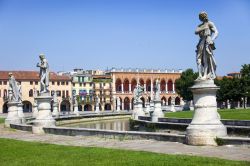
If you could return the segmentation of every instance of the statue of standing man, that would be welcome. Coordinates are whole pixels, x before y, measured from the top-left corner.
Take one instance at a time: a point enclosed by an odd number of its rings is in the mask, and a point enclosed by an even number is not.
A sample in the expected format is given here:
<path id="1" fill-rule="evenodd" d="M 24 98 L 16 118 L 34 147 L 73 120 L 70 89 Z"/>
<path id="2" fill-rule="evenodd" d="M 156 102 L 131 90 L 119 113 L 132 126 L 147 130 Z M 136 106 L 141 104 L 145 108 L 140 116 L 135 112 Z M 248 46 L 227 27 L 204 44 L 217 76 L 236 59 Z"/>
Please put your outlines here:
<path id="1" fill-rule="evenodd" d="M 45 59 L 45 55 L 41 54 L 39 55 L 40 61 L 41 62 L 37 64 L 37 67 L 40 67 L 40 75 L 39 73 L 40 79 L 40 93 L 45 93 L 49 91 L 48 89 L 49 85 L 49 66 L 47 60 Z"/>
<path id="2" fill-rule="evenodd" d="M 8 96 L 8 101 L 11 102 L 21 102 L 21 97 L 20 86 L 19 88 L 18 84 L 15 79 L 12 73 L 9 73 L 9 81 Z"/>
<path id="3" fill-rule="evenodd" d="M 218 34 L 217 28 L 215 27 L 214 23 L 208 20 L 208 16 L 206 12 L 202 12 L 199 14 L 199 18 L 202 23 L 198 26 L 195 32 L 196 35 L 199 35 L 200 39 L 197 45 L 196 56 L 197 63 L 199 76 L 196 80 L 207 80 L 212 79 L 212 80 L 216 78 L 216 72 L 215 74 L 216 68 L 216 63 L 214 57 L 213 50 L 215 50 L 214 40 L 217 38 Z"/>

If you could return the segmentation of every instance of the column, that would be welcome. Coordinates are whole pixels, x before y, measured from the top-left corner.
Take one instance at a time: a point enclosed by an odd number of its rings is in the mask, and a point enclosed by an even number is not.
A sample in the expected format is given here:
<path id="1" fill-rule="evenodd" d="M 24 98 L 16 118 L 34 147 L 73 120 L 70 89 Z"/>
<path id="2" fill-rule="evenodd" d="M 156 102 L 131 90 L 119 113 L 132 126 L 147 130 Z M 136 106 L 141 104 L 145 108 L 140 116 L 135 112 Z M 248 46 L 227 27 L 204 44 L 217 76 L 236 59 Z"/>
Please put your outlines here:
<path id="1" fill-rule="evenodd" d="M 129 92 L 131 92 L 131 83 L 129 83 Z"/>
<path id="2" fill-rule="evenodd" d="M 173 93 L 175 93 L 175 83 L 173 81 Z"/>
<path id="3" fill-rule="evenodd" d="M 144 83 L 144 90 L 145 94 L 147 91 L 146 87 L 146 83 Z"/>
<path id="4" fill-rule="evenodd" d="M 122 82 L 121 86 L 121 90 L 123 94 L 124 92 L 124 86 Z"/>
<path id="5" fill-rule="evenodd" d="M 129 110 L 132 110 L 132 101 L 130 101 L 129 106 Z"/>
<path id="6" fill-rule="evenodd" d="M 168 93 L 168 83 L 166 83 L 166 87 L 165 90 L 166 88 L 166 93 Z"/>
<path id="7" fill-rule="evenodd" d="M 152 101 L 153 99 L 153 79 L 151 77 L 151 88 L 150 93 L 151 95 L 150 96 Z"/>

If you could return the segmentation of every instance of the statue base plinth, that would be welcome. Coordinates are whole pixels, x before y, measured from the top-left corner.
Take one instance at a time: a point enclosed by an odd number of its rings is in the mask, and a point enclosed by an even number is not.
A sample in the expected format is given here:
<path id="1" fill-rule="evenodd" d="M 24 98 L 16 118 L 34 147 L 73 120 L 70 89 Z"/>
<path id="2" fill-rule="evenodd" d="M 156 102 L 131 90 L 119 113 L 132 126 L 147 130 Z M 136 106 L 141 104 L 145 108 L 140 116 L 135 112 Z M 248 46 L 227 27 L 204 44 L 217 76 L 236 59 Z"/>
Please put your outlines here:
<path id="1" fill-rule="evenodd" d="M 213 80 L 204 80 L 200 81 L 195 81 L 195 85 L 191 87 L 192 93 L 193 91 L 194 101 L 194 115 L 192 121 L 188 127 L 186 131 L 187 132 L 186 137 L 186 143 L 192 145 L 217 145 L 216 140 L 215 142 L 216 137 L 220 137 L 225 136 L 227 135 L 227 131 L 226 127 L 222 124 L 220 120 L 220 116 L 217 111 L 216 92 L 216 91 L 220 88 L 215 85 Z"/>
<path id="2" fill-rule="evenodd" d="M 18 115 L 21 120 L 21 123 L 25 123 L 26 122 L 25 119 L 23 111 L 23 104 L 22 103 L 18 103 Z"/>
<path id="3" fill-rule="evenodd" d="M 43 127 L 51 127 L 55 126 L 55 121 L 53 117 L 52 118 L 51 109 L 51 101 L 52 97 L 48 95 L 42 95 L 35 98 L 37 100 L 38 110 L 38 115 L 34 121 L 33 120 L 32 132 L 36 134 L 43 134 L 44 132 Z"/>
<path id="4" fill-rule="evenodd" d="M 158 101 L 154 101 L 154 110 L 152 114 L 151 115 L 151 121 L 154 122 L 158 122 L 158 118 L 163 117 L 164 117 L 163 110 L 162 112 L 161 105 L 161 101 L 157 100 Z"/>
<path id="5" fill-rule="evenodd" d="M 137 102 L 134 104 L 134 108 L 133 113 L 132 115 L 133 119 L 138 120 L 138 117 L 141 116 L 145 116 L 145 114 L 143 110 L 142 103 L 143 102 Z"/>
<path id="6" fill-rule="evenodd" d="M 57 119 L 59 116 L 58 103 L 53 103 L 53 110 L 52 115 L 56 117 Z"/>
<path id="7" fill-rule="evenodd" d="M 16 102 L 8 102 L 8 114 L 6 119 L 5 120 L 5 127 L 10 127 L 10 124 L 21 124 L 22 120 L 18 115 L 18 104 L 20 103 Z"/>
<path id="8" fill-rule="evenodd" d="M 74 109 L 73 113 L 77 116 L 81 116 L 80 115 L 78 108 L 78 105 L 74 105 Z"/>

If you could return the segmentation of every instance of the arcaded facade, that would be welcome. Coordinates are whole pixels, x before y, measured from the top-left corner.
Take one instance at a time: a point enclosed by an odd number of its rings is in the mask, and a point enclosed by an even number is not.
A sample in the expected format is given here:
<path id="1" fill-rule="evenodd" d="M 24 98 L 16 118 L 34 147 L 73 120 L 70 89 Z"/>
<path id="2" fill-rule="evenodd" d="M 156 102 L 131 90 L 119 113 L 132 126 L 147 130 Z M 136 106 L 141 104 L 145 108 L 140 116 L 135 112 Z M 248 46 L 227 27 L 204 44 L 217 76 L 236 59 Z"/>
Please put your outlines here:
<path id="1" fill-rule="evenodd" d="M 133 110 L 133 91 L 137 83 L 144 87 L 144 93 L 142 99 L 144 108 L 146 102 L 150 102 L 153 97 L 154 93 L 154 89 L 153 89 L 155 85 L 156 79 L 160 79 L 161 95 L 161 100 L 163 106 L 174 104 L 175 105 L 181 105 L 181 99 L 179 95 L 175 91 L 175 82 L 180 76 L 182 71 L 180 70 L 138 70 L 140 69 L 134 70 L 130 69 L 126 70 L 122 69 L 112 69 L 110 72 L 112 79 L 112 88 L 113 96 L 120 99 L 121 107 L 120 109 L 125 110 Z M 117 101 L 113 103 L 116 108 Z"/>

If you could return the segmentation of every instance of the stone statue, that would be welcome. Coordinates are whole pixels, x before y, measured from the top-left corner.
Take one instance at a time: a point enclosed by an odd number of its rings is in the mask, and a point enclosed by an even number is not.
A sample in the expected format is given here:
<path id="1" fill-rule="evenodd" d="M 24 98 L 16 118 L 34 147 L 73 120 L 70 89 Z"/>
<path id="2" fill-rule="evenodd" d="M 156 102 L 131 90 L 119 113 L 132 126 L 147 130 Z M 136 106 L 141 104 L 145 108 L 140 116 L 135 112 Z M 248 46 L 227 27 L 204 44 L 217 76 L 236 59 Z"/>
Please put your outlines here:
<path id="1" fill-rule="evenodd" d="M 159 79 L 156 80 L 155 91 L 155 100 L 160 100 L 160 83 Z"/>
<path id="2" fill-rule="evenodd" d="M 53 95 L 53 101 L 54 103 L 58 103 L 57 94 L 56 90 Z"/>
<path id="3" fill-rule="evenodd" d="M 21 89 L 18 85 L 12 73 L 9 73 L 9 80 L 8 95 L 8 101 L 11 102 L 19 102 L 21 101 L 21 97 L 20 90 Z"/>
<path id="4" fill-rule="evenodd" d="M 216 63 L 214 58 L 213 51 L 215 48 L 214 40 L 217 38 L 218 34 L 217 28 L 215 27 L 214 23 L 208 20 L 208 16 L 206 12 L 202 12 L 199 14 L 199 18 L 202 23 L 198 26 L 194 34 L 199 35 L 200 39 L 197 45 L 196 56 L 197 63 L 199 75 L 197 79 L 198 80 L 205 80 L 212 79 L 212 80 L 216 78 L 216 72 L 215 74 L 216 68 Z"/>
<path id="5" fill-rule="evenodd" d="M 143 94 L 144 88 L 140 85 L 138 83 L 134 89 L 134 103 L 135 103 L 139 102 L 141 97 L 142 97 L 142 92 Z"/>
<path id="6" fill-rule="evenodd" d="M 100 100 L 98 96 L 96 96 L 96 104 L 98 104 L 99 106 Z"/>
<path id="7" fill-rule="evenodd" d="M 46 60 L 44 55 L 42 54 L 40 54 L 39 57 L 41 62 L 37 64 L 37 67 L 40 67 L 40 75 L 39 73 L 40 79 L 40 91 L 41 93 L 45 93 L 49 91 L 48 89 L 49 85 L 49 66 L 47 60 Z"/>
<path id="8" fill-rule="evenodd" d="M 73 101 L 74 105 L 78 105 L 77 97 L 75 93 L 73 95 Z"/>

